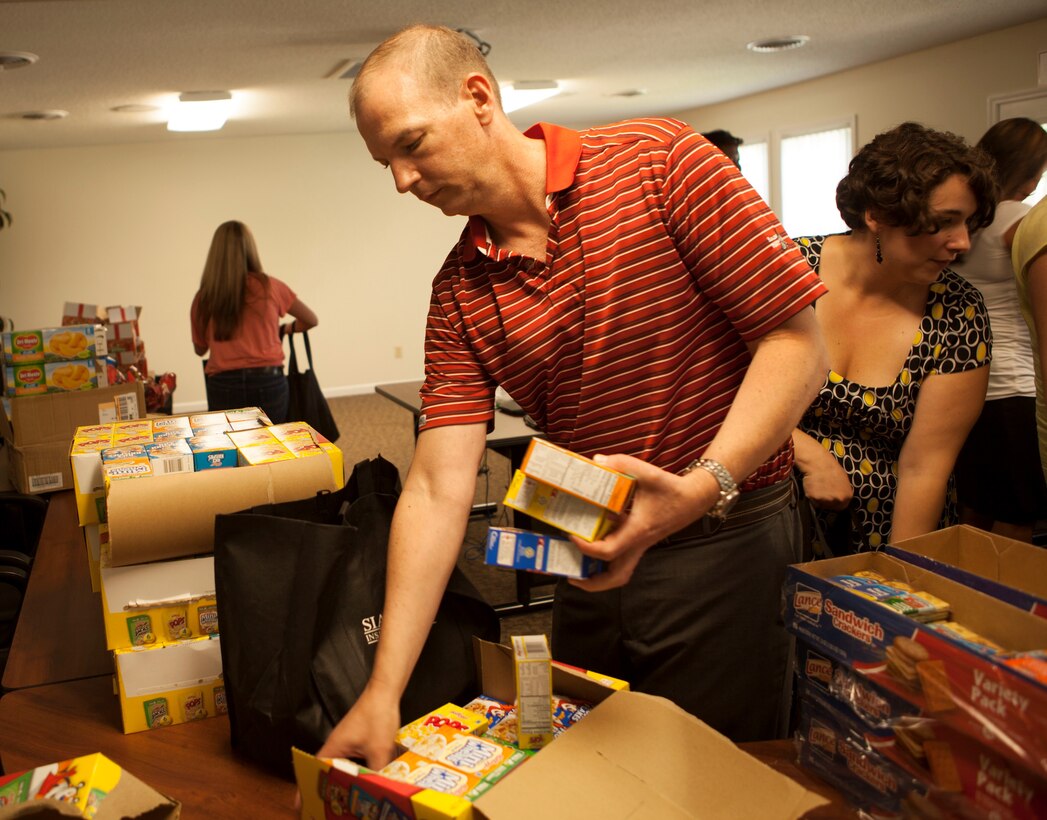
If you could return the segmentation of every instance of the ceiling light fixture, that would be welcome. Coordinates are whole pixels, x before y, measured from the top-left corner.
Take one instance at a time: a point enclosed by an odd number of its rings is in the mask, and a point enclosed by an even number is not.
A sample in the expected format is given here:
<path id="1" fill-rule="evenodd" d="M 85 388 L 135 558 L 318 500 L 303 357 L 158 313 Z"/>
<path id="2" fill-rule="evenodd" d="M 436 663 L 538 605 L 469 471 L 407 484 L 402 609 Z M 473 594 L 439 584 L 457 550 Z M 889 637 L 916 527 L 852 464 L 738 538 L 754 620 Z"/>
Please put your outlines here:
<path id="1" fill-rule="evenodd" d="M 500 92 L 502 100 L 503 110 L 507 113 L 532 105 L 560 94 L 561 90 L 557 82 L 548 80 L 537 80 L 535 81 L 518 81 L 514 83 L 500 84 Z"/>
<path id="2" fill-rule="evenodd" d="M 759 53 L 773 53 L 798 48 L 806 45 L 809 41 L 811 37 L 804 35 L 792 35 L 788 36 L 776 37 L 749 42 L 746 46 L 747 49 Z"/>
<path id="3" fill-rule="evenodd" d="M 27 52 L 16 51 L 0 50 L 0 71 L 12 70 L 28 66 L 38 61 L 39 57 L 35 54 Z"/>
<path id="4" fill-rule="evenodd" d="M 192 131 L 211 131 L 221 129 L 229 116 L 232 106 L 232 97 L 229 91 L 198 91 L 180 93 L 178 104 L 170 112 L 167 127 L 169 131 L 187 132 Z"/>

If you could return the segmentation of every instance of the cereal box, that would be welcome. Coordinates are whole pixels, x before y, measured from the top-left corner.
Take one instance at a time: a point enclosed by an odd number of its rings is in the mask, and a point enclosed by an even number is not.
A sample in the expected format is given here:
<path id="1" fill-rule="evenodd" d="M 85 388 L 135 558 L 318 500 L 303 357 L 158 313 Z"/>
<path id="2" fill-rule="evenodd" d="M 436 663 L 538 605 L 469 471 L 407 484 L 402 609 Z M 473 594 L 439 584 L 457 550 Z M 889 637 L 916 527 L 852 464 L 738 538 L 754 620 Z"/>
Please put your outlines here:
<path id="1" fill-rule="evenodd" d="M 403 750 L 411 749 L 417 742 L 441 728 L 446 727 L 465 733 L 480 733 L 486 729 L 489 720 L 475 711 L 448 703 L 403 726 L 396 735 L 396 744 Z"/>
<path id="2" fill-rule="evenodd" d="M 610 531 L 614 524 L 614 520 L 606 509 L 556 488 L 531 478 L 518 470 L 513 477 L 503 502 L 507 506 L 552 526 L 590 541 L 597 540 Z"/>
<path id="3" fill-rule="evenodd" d="M 587 578 L 603 570 L 604 563 L 583 553 L 567 538 L 513 528 L 492 526 L 488 529 L 485 553 L 485 564 L 576 578 Z"/>
<path id="4" fill-rule="evenodd" d="M 632 496 L 635 485 L 635 478 L 603 466 L 592 460 L 555 445 L 541 438 L 532 438 L 520 468 L 528 477 L 559 489 L 584 500 L 615 512 L 622 512 Z"/>
<path id="5" fill-rule="evenodd" d="M 528 636 L 512 636 L 517 697 L 516 702 L 518 726 L 517 742 L 520 749 L 541 749 L 553 740 L 551 656 L 545 634 Z"/>

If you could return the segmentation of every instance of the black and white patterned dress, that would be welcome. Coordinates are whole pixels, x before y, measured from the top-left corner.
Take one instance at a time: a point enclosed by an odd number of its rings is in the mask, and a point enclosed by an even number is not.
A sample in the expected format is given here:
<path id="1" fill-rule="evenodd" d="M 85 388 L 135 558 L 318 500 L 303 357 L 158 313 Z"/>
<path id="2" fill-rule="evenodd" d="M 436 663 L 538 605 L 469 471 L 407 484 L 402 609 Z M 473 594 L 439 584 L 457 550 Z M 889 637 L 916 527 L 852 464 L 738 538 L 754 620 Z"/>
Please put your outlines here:
<path id="1" fill-rule="evenodd" d="M 800 429 L 831 451 L 850 476 L 854 493 L 849 512 L 851 516 L 850 545 L 832 544 L 833 552 L 866 550 L 886 543 L 890 532 L 898 474 L 898 456 L 912 424 L 922 380 L 928 375 L 958 373 L 987 365 L 991 357 L 991 336 L 988 317 L 980 293 L 956 273 L 946 268 L 929 288 L 925 312 L 902 368 L 892 384 L 884 387 L 866 387 L 830 370 L 820 392 L 801 420 Z M 818 272 L 824 235 L 795 239 L 813 269 Z M 956 523 L 955 495 L 951 476 L 940 526 Z M 829 527 L 834 517 L 830 512 L 816 511 L 825 529 Z M 878 344 L 874 337 L 867 343 Z"/>

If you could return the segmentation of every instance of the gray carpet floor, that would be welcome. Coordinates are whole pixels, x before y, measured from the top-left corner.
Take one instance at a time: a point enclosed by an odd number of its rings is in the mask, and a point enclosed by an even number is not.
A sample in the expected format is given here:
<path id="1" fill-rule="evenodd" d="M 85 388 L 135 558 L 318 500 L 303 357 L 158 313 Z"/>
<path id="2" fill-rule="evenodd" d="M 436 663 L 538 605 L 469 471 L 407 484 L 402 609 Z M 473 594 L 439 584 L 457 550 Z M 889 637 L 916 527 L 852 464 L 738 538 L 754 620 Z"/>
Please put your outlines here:
<path id="1" fill-rule="evenodd" d="M 341 434 L 336 443 L 343 452 L 347 473 L 359 461 L 380 455 L 397 466 L 402 479 L 406 478 L 414 450 L 413 414 L 378 394 L 332 398 L 329 403 Z M 509 511 L 500 504 L 508 486 L 510 469 L 508 459 L 489 450 L 478 477 L 474 504 L 495 504 L 490 516 L 477 516 L 471 519 L 457 563 L 488 602 L 495 606 L 517 601 L 516 572 L 486 565 L 483 559 L 483 544 L 489 524 L 510 525 Z M 550 634 L 551 612 L 546 608 L 502 617 L 502 641 L 507 643 L 511 635 Z M 532 591 L 534 597 L 551 594 L 552 586 L 541 586 Z"/>

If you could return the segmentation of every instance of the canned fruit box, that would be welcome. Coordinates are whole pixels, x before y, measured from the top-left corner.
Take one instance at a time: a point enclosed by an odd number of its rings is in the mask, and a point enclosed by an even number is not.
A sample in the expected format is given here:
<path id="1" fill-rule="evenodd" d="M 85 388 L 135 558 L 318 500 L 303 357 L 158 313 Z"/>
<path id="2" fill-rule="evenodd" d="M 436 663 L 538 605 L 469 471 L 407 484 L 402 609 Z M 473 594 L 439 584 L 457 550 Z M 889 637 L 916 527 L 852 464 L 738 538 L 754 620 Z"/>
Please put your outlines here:
<path id="1" fill-rule="evenodd" d="M 114 651 L 118 688 L 124 733 L 128 734 L 194 721 L 227 713 L 219 640 L 217 636 Z"/>
<path id="2" fill-rule="evenodd" d="M 604 570 L 604 562 L 586 555 L 569 539 L 515 528 L 493 526 L 488 529 L 485 552 L 485 564 L 575 578 L 587 578 Z"/>
<path id="3" fill-rule="evenodd" d="M 36 363 L 104 358 L 108 352 L 104 325 L 81 325 L 3 332 L 4 361 L 9 364 Z"/>
<path id="4" fill-rule="evenodd" d="M 1047 621 L 935 573 L 881 553 L 868 553 L 789 566 L 784 589 L 785 626 L 813 649 L 849 667 L 888 693 L 913 705 L 919 714 L 932 716 L 968 736 L 981 738 L 988 747 L 1047 778 L 1047 684 L 1008 665 L 1009 656 L 1047 648 Z M 920 623 L 832 581 L 833 576 L 852 575 L 857 571 L 870 571 L 904 581 L 949 603 L 951 620 L 1002 648 L 1000 653 L 963 638 L 955 629 L 939 631 L 934 623 Z"/>
<path id="5" fill-rule="evenodd" d="M 560 447 L 540 438 L 533 438 L 529 445 L 520 467 L 521 471 L 531 478 L 614 512 L 622 512 L 631 498 L 636 484 L 633 477 L 603 466 L 592 460 Z"/>
<path id="6" fill-rule="evenodd" d="M 614 520 L 607 509 L 527 476 L 517 469 L 502 503 L 511 508 L 559 529 L 589 541 L 595 541 L 607 534 L 614 526 Z"/>
<path id="7" fill-rule="evenodd" d="M 198 557 L 119 567 L 101 567 L 100 580 L 107 649 L 114 650 L 155 645 L 217 635 L 218 626 L 213 556 Z"/>

